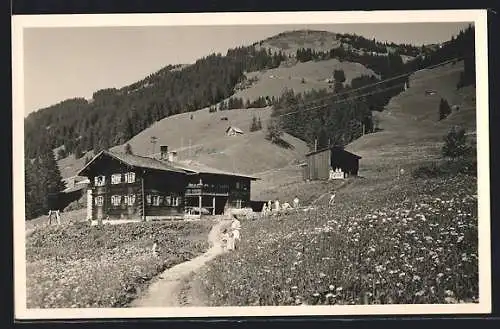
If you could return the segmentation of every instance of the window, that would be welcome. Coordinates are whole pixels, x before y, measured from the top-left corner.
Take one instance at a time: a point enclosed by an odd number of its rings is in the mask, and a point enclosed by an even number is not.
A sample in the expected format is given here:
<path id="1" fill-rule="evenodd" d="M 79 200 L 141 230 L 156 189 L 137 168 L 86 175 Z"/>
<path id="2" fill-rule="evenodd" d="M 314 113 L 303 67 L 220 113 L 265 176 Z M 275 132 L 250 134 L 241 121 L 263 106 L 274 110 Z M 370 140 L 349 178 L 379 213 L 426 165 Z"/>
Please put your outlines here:
<path id="1" fill-rule="evenodd" d="M 125 174 L 125 181 L 128 183 L 134 183 L 135 181 L 135 173 L 133 172 L 129 172 Z"/>
<path id="2" fill-rule="evenodd" d="M 104 186 L 105 184 L 105 176 L 101 176 L 103 175 L 99 176 L 96 176 L 94 179 L 94 185 L 97 186 Z"/>
<path id="3" fill-rule="evenodd" d="M 151 195 L 147 195 L 146 198 L 147 204 L 150 205 L 152 204 L 152 197 Z"/>
<path id="4" fill-rule="evenodd" d="M 172 197 L 171 205 L 176 207 L 179 206 L 179 197 L 175 196 L 176 197 Z"/>
<path id="5" fill-rule="evenodd" d="M 162 201 L 162 197 L 160 196 L 155 195 L 154 197 L 153 195 L 153 205 L 156 206 L 160 206 L 160 205 Z"/>
<path id="6" fill-rule="evenodd" d="M 131 194 L 133 195 L 129 195 L 128 200 L 128 204 L 129 206 L 133 206 L 135 203 L 135 198 L 136 198 L 135 194 Z"/>
<path id="7" fill-rule="evenodd" d="M 95 199 L 95 204 L 98 206 L 102 206 L 103 204 L 103 200 L 104 200 L 103 196 L 97 196 Z"/>
<path id="8" fill-rule="evenodd" d="M 111 177 L 111 184 L 117 184 L 121 183 L 121 181 L 122 175 L 120 174 L 113 174 Z"/>
<path id="9" fill-rule="evenodd" d="M 124 204 L 125 206 L 129 204 L 129 197 L 130 196 L 126 195 L 124 197 Z"/>
<path id="10" fill-rule="evenodd" d="M 236 182 L 236 189 L 239 189 L 240 187 L 240 182 Z"/>
<path id="11" fill-rule="evenodd" d="M 114 206 L 119 206 L 121 203 L 121 195 L 114 195 L 112 196 L 111 197 L 111 204 Z"/>
<path id="12" fill-rule="evenodd" d="M 171 206 L 171 200 L 172 202 L 171 197 L 172 196 L 165 196 L 164 203 L 166 206 Z"/>
<path id="13" fill-rule="evenodd" d="M 236 200 L 236 208 L 239 209 L 242 207 L 242 200 Z"/>

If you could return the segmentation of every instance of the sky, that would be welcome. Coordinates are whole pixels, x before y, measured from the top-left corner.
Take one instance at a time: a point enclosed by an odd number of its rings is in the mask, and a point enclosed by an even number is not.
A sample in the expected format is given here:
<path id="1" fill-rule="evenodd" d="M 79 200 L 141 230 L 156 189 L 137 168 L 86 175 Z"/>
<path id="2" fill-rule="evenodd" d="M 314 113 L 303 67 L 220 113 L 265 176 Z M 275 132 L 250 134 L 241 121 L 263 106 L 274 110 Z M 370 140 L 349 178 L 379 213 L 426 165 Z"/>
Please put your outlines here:
<path id="1" fill-rule="evenodd" d="M 230 48 L 254 43 L 285 31 L 304 29 L 321 30 L 342 33 L 354 33 L 383 42 L 408 43 L 418 45 L 442 42 L 450 39 L 470 23 L 428 23 L 313 25 L 195 26 L 151 26 L 129 27 L 74 27 L 24 28 L 24 73 L 25 117 L 31 112 L 52 105 L 69 98 L 82 97 L 89 99 L 95 91 L 106 88 L 120 88 L 142 79 L 148 75 L 170 64 L 189 64 L 204 56 L 217 52 L 224 54 Z"/>

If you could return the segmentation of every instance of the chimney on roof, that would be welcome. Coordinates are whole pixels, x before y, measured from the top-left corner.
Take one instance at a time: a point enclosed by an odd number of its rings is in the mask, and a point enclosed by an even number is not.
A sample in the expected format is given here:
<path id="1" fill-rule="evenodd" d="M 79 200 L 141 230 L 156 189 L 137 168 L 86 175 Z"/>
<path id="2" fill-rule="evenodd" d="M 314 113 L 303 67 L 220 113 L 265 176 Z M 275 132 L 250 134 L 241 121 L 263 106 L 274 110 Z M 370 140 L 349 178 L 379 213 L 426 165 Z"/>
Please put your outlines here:
<path id="1" fill-rule="evenodd" d="M 168 146 L 166 145 L 161 145 L 160 148 L 160 159 L 163 160 L 168 160 Z"/>
<path id="2" fill-rule="evenodd" d="M 168 161 L 171 162 L 175 162 L 177 159 L 177 153 L 176 151 L 172 151 L 168 153 Z"/>

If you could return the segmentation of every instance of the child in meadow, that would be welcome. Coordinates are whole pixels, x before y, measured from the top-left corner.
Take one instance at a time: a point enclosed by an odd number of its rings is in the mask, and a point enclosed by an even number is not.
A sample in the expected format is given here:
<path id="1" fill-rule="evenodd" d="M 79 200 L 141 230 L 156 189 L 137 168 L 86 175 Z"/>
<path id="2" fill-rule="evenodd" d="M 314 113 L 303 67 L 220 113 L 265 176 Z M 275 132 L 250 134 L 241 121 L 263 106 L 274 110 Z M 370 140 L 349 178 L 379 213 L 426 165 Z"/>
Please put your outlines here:
<path id="1" fill-rule="evenodd" d="M 233 234 L 234 233 L 229 231 L 227 234 L 228 235 L 227 239 L 226 250 L 231 251 L 233 251 L 235 248 L 235 239 Z"/>
<path id="2" fill-rule="evenodd" d="M 158 241 L 156 238 L 153 242 L 152 251 L 152 253 L 154 256 L 158 256 L 159 250 Z"/>
<path id="3" fill-rule="evenodd" d="M 221 244 L 223 251 L 226 251 L 228 246 L 228 242 L 230 237 L 229 236 L 227 229 L 223 229 L 221 237 Z"/>
<path id="4" fill-rule="evenodd" d="M 335 199 L 335 193 L 332 193 L 329 200 L 329 204 L 327 205 L 332 206 L 333 206 Z"/>

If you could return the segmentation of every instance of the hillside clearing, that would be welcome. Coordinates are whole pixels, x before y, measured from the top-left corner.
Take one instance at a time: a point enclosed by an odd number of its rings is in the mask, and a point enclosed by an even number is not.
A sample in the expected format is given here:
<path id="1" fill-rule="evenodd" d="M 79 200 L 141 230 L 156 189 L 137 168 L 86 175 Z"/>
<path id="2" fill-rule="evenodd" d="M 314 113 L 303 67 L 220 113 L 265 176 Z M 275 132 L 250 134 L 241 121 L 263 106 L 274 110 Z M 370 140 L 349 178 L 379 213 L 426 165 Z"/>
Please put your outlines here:
<path id="1" fill-rule="evenodd" d="M 301 63 L 300 62 L 290 67 L 281 67 L 264 71 L 247 73 L 247 79 L 258 79 L 249 88 L 237 92 L 234 96 L 246 100 L 255 101 L 259 96 L 279 97 L 285 89 L 293 89 L 295 93 L 301 93 L 312 90 L 329 89 L 333 85 L 326 81 L 332 79 L 334 70 L 343 70 L 348 84 L 355 78 L 362 75 L 379 76 L 372 71 L 361 64 L 346 61 L 342 62 L 336 59 L 330 59 L 321 61 L 312 61 Z"/>

